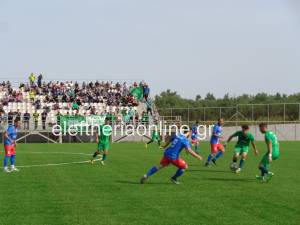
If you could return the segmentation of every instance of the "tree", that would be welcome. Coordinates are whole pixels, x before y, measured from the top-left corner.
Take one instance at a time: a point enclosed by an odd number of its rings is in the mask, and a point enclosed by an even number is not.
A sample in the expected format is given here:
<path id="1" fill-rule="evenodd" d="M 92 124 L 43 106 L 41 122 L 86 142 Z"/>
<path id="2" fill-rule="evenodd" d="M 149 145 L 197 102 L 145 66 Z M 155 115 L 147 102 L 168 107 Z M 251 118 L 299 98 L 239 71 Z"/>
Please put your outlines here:
<path id="1" fill-rule="evenodd" d="M 196 95 L 195 101 L 200 101 L 201 100 L 201 96 L 200 95 Z"/>
<path id="2" fill-rule="evenodd" d="M 208 93 L 203 100 L 200 95 L 196 95 L 195 99 L 186 99 L 180 96 L 176 91 L 172 91 L 168 89 L 168 90 L 161 92 L 160 95 L 155 96 L 155 104 L 158 109 L 161 115 L 170 116 L 170 109 L 166 108 L 185 108 L 181 109 L 173 110 L 173 115 L 179 115 L 183 117 L 181 118 L 186 118 L 187 110 L 183 109 L 190 108 L 198 108 L 194 110 L 190 110 L 190 114 L 189 117 L 190 121 L 197 120 L 203 116 L 203 111 L 202 107 L 210 106 L 215 107 L 234 107 L 239 104 L 254 104 L 287 103 L 285 102 L 294 103 L 300 103 L 300 93 L 289 95 L 277 93 L 273 95 L 269 95 L 266 93 L 259 93 L 255 95 L 251 95 L 245 94 L 238 96 L 231 97 L 228 93 L 222 98 L 216 98 L 212 93 Z M 294 105 L 288 106 L 287 104 L 286 109 L 286 115 L 288 119 L 293 120 L 297 120 L 299 116 L 299 109 L 298 105 Z M 281 107 L 282 106 L 278 105 L 273 107 L 274 111 L 273 109 L 271 116 L 278 117 L 279 113 L 282 116 Z M 265 116 L 265 109 L 262 108 L 263 111 L 259 112 L 259 109 L 255 109 L 255 114 L 254 118 L 259 119 L 260 116 Z M 243 107 L 243 115 L 252 115 L 251 107 Z M 216 111 L 209 114 L 211 118 L 217 118 L 219 115 L 219 110 L 214 110 Z M 231 117 L 233 112 L 231 112 L 228 108 L 224 115 L 225 117 L 228 113 L 228 117 Z M 206 111 L 206 119 L 208 115 Z"/>
<path id="3" fill-rule="evenodd" d="M 209 92 L 209 94 L 208 92 L 204 100 L 208 101 L 212 101 L 216 100 L 216 99 L 213 94 Z"/>

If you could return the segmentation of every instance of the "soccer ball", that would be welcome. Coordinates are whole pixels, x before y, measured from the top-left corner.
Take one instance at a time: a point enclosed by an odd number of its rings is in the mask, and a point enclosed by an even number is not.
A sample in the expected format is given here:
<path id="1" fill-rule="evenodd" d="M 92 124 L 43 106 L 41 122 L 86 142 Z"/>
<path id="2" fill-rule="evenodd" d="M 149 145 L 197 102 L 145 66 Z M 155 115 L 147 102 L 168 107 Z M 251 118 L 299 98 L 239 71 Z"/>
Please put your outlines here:
<path id="1" fill-rule="evenodd" d="M 238 166 L 236 162 L 234 162 L 230 164 L 230 168 L 232 171 L 236 171 L 238 168 Z"/>

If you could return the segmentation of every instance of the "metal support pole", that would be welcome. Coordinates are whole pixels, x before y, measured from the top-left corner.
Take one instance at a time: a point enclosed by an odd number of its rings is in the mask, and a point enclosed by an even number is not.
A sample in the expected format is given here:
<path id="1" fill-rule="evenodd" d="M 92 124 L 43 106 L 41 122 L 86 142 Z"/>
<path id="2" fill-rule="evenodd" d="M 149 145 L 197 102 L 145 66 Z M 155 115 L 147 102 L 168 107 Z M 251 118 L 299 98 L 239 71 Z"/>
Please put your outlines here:
<path id="1" fill-rule="evenodd" d="M 188 107 L 188 124 L 190 124 L 190 109 Z"/>
<path id="2" fill-rule="evenodd" d="M 270 105 L 269 103 L 267 109 L 268 107 L 268 124 L 270 121 Z"/>
<path id="3" fill-rule="evenodd" d="M 254 121 L 254 105 L 252 103 L 252 121 Z"/>
<path id="4" fill-rule="evenodd" d="M 239 111 L 238 110 L 238 104 L 236 107 L 236 127 L 238 124 L 238 115 Z"/>
<path id="5" fill-rule="evenodd" d="M 285 125 L 286 115 L 286 104 L 284 102 L 283 115 L 283 119 Z"/>
<path id="6" fill-rule="evenodd" d="M 298 104 L 299 111 L 299 115 L 298 119 L 300 122 L 300 104 Z"/>
<path id="7" fill-rule="evenodd" d="M 297 138 L 297 123 L 294 124 L 295 131 L 295 135 L 294 139 L 296 142 Z"/>

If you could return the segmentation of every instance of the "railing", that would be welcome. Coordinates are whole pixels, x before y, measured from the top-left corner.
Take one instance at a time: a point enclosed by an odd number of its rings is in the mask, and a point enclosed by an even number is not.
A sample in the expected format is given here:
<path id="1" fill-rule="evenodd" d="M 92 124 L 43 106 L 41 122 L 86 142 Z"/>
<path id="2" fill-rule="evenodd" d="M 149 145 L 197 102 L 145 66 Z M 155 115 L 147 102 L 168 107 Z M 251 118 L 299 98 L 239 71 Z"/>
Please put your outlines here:
<path id="1" fill-rule="evenodd" d="M 188 124 L 195 123 L 195 121 L 216 121 L 219 117 L 223 117 L 227 121 L 236 122 L 237 125 L 240 122 L 255 123 L 258 121 L 264 121 L 268 123 L 275 122 L 285 123 L 296 122 L 300 122 L 300 103 L 276 103 L 272 104 L 240 104 L 235 106 L 223 107 L 208 107 L 186 108 L 162 108 L 158 109 L 160 116 L 170 116 L 172 117 L 177 116 L 181 116 L 183 122 Z"/>

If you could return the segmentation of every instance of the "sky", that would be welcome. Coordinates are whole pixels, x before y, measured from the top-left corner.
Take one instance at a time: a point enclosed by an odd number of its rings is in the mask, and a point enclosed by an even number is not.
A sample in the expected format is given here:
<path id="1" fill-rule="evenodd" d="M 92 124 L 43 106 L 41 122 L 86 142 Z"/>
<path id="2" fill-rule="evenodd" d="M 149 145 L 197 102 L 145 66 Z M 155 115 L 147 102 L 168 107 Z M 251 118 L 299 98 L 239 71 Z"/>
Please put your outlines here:
<path id="1" fill-rule="evenodd" d="M 0 80 L 10 80 L 15 83 L 26 81 L 30 72 L 43 73 L 46 80 L 76 80 L 80 81 L 101 80 L 127 81 L 144 80 L 150 84 L 152 95 L 168 89 L 176 91 L 184 97 L 193 99 L 197 95 L 205 96 L 207 92 L 213 92 L 218 98 L 228 93 L 232 96 L 264 92 L 272 94 L 278 92 L 289 94 L 299 92 L 300 76 L 300 6 L 299 0 L 147 0 L 53 0 L 49 1 L 33 0 L 0 0 Z"/>

